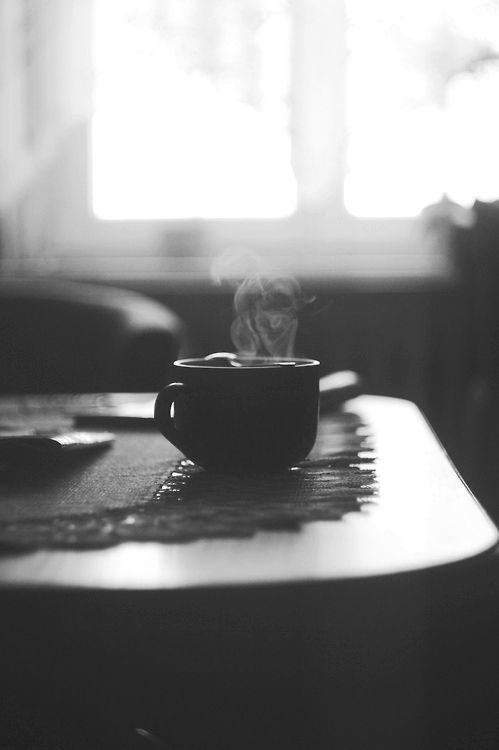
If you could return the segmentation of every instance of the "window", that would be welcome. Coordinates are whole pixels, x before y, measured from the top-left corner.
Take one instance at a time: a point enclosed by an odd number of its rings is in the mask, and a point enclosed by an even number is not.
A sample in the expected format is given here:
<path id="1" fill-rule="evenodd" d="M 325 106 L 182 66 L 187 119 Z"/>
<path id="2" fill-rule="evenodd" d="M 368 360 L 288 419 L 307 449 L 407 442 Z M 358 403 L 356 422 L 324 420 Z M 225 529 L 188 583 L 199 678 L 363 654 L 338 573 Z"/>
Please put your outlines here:
<path id="1" fill-rule="evenodd" d="M 456 201 L 468 204 L 475 199 L 492 200 L 499 197 L 499 97 L 499 2 L 483 0 L 346 0 L 348 47 L 347 82 L 347 165 L 345 179 L 346 208 L 356 216 L 416 216 L 425 206 L 438 201 L 444 193 Z"/>
<path id="2" fill-rule="evenodd" d="M 314 195 L 316 204 L 327 203 L 334 174 L 326 175 L 316 162 L 321 160 L 341 172 L 347 210 L 355 216 L 394 217 L 412 216 L 445 193 L 464 201 L 497 192 L 499 106 L 497 97 L 499 36 L 495 31 L 499 13 L 492 3 L 463 0 L 345 0 L 344 35 L 337 27 L 341 11 L 329 11 L 326 2 L 301 2 L 287 0 L 218 0 L 208 4 L 199 0 L 127 0 L 96 3 L 94 14 L 95 57 L 98 76 L 93 134 L 93 206 L 98 217 L 116 219 L 235 218 L 281 218 L 297 211 L 297 182 Z M 325 158 L 335 152 L 333 137 L 345 144 L 346 161 Z M 347 52 L 343 60 L 328 53 L 327 42 Z M 346 113 L 344 103 L 342 75 L 346 80 Z M 345 121 L 345 133 L 337 124 Z"/>
<path id="3" fill-rule="evenodd" d="M 96 90 L 96 110 L 92 130 L 93 205 L 96 215 L 103 219 L 276 218 L 291 215 L 296 209 L 296 184 L 291 158 L 289 98 L 291 67 L 291 22 L 289 6 L 284 0 L 220 0 L 210 3 L 195 0 L 125 0 L 119 3 L 97 3 L 94 16 L 96 68 L 99 72 Z"/>
<path id="4" fill-rule="evenodd" d="M 93 16 L 93 52 L 96 75 L 90 156 L 91 207 L 97 221 L 91 230 L 110 246 L 137 248 L 138 240 L 167 256 L 184 254 L 186 245 L 194 245 L 201 234 L 204 253 L 214 254 L 234 243 L 245 244 L 258 251 L 299 256 L 305 246 L 317 255 L 343 222 L 345 9 L 343 3 L 320 0 L 212 0 L 95 0 Z"/>
<path id="5" fill-rule="evenodd" d="M 38 97 L 52 98 L 52 122 L 64 121 L 64 105 L 80 114 L 92 100 L 92 114 L 86 113 L 84 137 L 65 139 L 56 161 L 45 171 L 52 186 L 39 189 L 47 209 L 38 213 L 39 232 L 50 252 L 71 256 L 161 258 L 179 264 L 194 256 L 208 259 L 236 244 L 300 264 L 302 269 L 351 270 L 368 260 L 368 272 L 384 260 L 385 269 L 400 262 L 417 264 L 423 255 L 416 217 L 422 208 L 446 195 L 460 202 L 495 199 L 499 192 L 499 97 L 499 4 L 498 0 L 185 0 L 45 0 L 54 17 L 44 28 L 45 50 L 39 60 L 52 61 L 46 71 L 64 68 L 63 51 L 70 52 L 71 65 L 64 69 L 63 86 L 32 86 Z M 85 56 L 92 57 L 92 86 L 81 86 Z M 65 42 L 55 45 L 48 38 L 49 31 Z"/>

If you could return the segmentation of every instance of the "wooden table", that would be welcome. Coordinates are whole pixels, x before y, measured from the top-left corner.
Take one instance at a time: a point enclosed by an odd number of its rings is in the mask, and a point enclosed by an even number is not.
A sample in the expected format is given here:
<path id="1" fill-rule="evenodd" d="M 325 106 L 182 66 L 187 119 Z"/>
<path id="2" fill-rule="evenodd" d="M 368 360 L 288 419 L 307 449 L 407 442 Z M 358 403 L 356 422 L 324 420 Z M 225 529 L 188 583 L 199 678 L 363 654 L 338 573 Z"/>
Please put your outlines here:
<path id="1" fill-rule="evenodd" d="M 374 505 L 364 512 L 348 514 L 341 522 L 332 521 L 307 524 L 298 532 L 263 532 L 249 539 L 202 540 L 187 544 L 128 543 L 110 549 L 94 551 L 38 551 L 24 555 L 6 556 L 0 562 L 0 582 L 4 585 L 54 585 L 108 588 L 143 588 L 166 589 L 203 586 L 342 579 L 395 573 L 426 568 L 464 560 L 485 552 L 498 542 L 497 530 L 464 485 L 417 408 L 408 401 L 376 397 L 361 397 L 351 404 L 373 431 L 379 494 Z M 4 503 L 24 504 L 34 516 L 56 513 L 58 494 L 69 494 L 76 512 L 91 508 L 93 494 L 105 500 L 106 492 L 112 507 L 117 495 L 152 493 L 165 477 L 167 461 L 179 453 L 163 437 L 147 427 L 143 430 L 117 430 L 117 446 L 90 463 L 83 472 L 77 472 L 45 487 L 33 486 L 28 478 L 4 488 Z"/>
<path id="2" fill-rule="evenodd" d="M 146 748 L 152 743 L 134 731 L 142 726 L 172 748 L 288 748 L 441 747 L 451 731 L 474 742 L 498 703 L 484 681 L 469 688 L 481 698 L 472 701 L 464 681 L 473 681 L 485 663 L 494 672 L 498 665 L 491 606 L 498 594 L 494 549 L 498 540 L 497 530 L 463 483 L 416 406 L 403 400 L 364 396 L 349 404 L 372 428 L 377 456 L 378 498 L 366 512 L 348 514 L 340 521 L 306 523 L 299 531 L 265 531 L 247 539 L 212 539 L 183 544 L 129 543 L 100 550 L 43 550 L 3 555 L 0 560 L 1 626 L 6 715 L 3 732 L 12 747 L 35 746 L 33 736 L 44 737 L 48 746 Z M 26 483 L 0 483 L 2 513 L 23 503 L 27 514 L 44 504 L 48 512 L 54 512 L 59 492 L 70 492 L 76 511 L 87 508 L 94 492 L 108 494 L 110 504 L 122 502 L 128 491 L 154 492 L 176 450 L 152 429 L 114 426 L 116 446 L 41 490 Z"/>

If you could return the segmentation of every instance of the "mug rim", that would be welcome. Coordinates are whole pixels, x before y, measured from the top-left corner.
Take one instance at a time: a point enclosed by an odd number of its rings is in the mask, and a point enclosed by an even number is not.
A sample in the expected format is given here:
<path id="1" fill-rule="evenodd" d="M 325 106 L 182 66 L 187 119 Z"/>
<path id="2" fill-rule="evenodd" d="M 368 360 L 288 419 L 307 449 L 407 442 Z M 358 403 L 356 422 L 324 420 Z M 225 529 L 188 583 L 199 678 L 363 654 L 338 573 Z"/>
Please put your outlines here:
<path id="1" fill-rule="evenodd" d="M 250 367 L 220 367 L 220 365 L 211 364 L 207 360 L 202 357 L 186 358 L 178 359 L 173 362 L 173 366 L 183 367 L 202 370 L 202 369 L 224 371 L 230 370 L 231 372 L 255 370 L 282 369 L 289 369 L 284 367 L 280 368 L 278 362 L 289 363 L 295 363 L 297 368 L 316 366 L 320 366 L 320 361 L 312 358 L 294 357 L 260 357 L 254 358 L 246 357 L 250 359 L 268 360 L 276 365 L 271 364 L 253 365 Z M 244 357 L 239 358 L 244 360 Z"/>

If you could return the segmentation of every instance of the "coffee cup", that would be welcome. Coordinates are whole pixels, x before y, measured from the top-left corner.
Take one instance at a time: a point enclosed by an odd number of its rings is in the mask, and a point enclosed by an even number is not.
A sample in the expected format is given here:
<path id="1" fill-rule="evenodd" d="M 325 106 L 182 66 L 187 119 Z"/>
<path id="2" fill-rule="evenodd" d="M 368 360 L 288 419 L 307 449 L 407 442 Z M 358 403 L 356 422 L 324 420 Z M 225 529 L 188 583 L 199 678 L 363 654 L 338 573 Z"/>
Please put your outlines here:
<path id="1" fill-rule="evenodd" d="M 158 394 L 155 404 L 155 421 L 162 434 L 188 458 L 200 466 L 210 471 L 239 473 L 278 470 L 291 467 L 307 457 L 316 440 L 319 402 L 319 361 L 312 359 L 268 358 L 253 359 L 237 358 L 231 359 L 180 359 L 173 363 L 174 380 Z"/>

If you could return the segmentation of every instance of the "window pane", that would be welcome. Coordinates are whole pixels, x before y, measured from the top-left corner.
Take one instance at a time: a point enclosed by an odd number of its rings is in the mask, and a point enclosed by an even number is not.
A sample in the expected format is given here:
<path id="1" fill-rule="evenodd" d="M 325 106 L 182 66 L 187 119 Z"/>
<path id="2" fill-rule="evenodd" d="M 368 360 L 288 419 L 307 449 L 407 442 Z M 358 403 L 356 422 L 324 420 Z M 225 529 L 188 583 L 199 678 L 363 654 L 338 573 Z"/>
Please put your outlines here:
<path id="1" fill-rule="evenodd" d="M 361 216 L 407 216 L 417 214 L 424 206 L 437 200 L 445 193 L 455 200 L 465 202 L 478 198 L 490 200 L 499 197 L 499 96 L 499 4 L 493 0 L 417 0 L 346 0 L 348 23 L 347 104 L 347 151 L 345 202 L 350 213 Z"/>
<path id="2" fill-rule="evenodd" d="M 101 218 L 120 219 L 279 217 L 292 213 L 296 206 L 296 186 L 291 164 L 291 147 L 289 131 L 289 98 L 291 46 L 290 14 L 285 0 L 98 0 L 94 13 L 94 58 L 97 75 L 92 136 L 92 200 L 94 212 Z"/>

